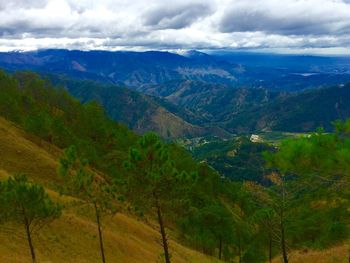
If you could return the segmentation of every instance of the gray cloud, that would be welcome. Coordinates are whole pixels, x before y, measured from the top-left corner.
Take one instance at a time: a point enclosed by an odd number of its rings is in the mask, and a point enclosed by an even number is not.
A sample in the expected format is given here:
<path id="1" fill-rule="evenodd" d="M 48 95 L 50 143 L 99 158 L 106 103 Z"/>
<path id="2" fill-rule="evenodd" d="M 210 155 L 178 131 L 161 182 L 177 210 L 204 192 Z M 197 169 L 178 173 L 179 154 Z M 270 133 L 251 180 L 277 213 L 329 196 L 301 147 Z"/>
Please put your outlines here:
<path id="1" fill-rule="evenodd" d="M 230 0 L 179 0 L 168 2 L 161 0 L 148 0 L 146 5 L 145 0 L 101 0 L 97 1 L 87 0 L 14 0 L 8 1 L 0 0 L 0 50 L 48 48 L 111 49 L 216 49 L 220 48 L 231 49 L 237 48 L 256 49 L 330 49 L 345 50 L 350 49 L 350 0 Z"/>
<path id="2" fill-rule="evenodd" d="M 208 3 L 203 2 L 199 3 L 189 3 L 182 4 L 175 6 L 164 5 L 158 6 L 148 11 L 143 15 L 144 17 L 145 25 L 149 26 L 153 26 L 159 29 L 178 29 L 190 26 L 194 22 L 200 18 L 204 17 L 212 13 L 214 10 L 213 6 Z"/>
<path id="3" fill-rule="evenodd" d="M 0 3 L 0 10 L 2 10 L 10 8 L 19 8 L 17 7 L 24 8 L 40 8 L 45 6 L 48 1 L 49 0 L 39 0 L 35 1 L 21 0 L 10 0 L 12 1 L 1 0 Z"/>
<path id="4" fill-rule="evenodd" d="M 219 30 L 226 33 L 231 32 L 252 32 L 259 31 L 276 34 L 285 35 L 322 35 L 329 34 L 333 35 L 350 33 L 350 5 L 343 1 L 331 0 L 318 1 L 314 0 L 304 1 L 282 1 L 278 2 L 274 0 L 256 0 L 253 5 L 247 1 L 237 1 L 223 16 L 219 25 Z"/>

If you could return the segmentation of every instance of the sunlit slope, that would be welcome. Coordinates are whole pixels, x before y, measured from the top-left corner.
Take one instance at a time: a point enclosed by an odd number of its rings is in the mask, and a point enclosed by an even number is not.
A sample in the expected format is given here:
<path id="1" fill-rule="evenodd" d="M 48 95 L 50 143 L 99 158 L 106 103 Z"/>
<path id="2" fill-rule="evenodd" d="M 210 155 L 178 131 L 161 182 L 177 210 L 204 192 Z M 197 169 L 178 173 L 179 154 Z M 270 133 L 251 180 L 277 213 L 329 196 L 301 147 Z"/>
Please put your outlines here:
<path id="1" fill-rule="evenodd" d="M 291 253 L 289 258 L 289 262 L 292 263 L 348 263 L 349 261 L 348 247 L 345 245 L 341 245 L 325 250 L 320 251 L 316 250 L 312 250 L 296 251 Z M 281 257 L 274 260 L 273 259 L 273 263 L 281 263 L 283 262 Z"/>
<path id="2" fill-rule="evenodd" d="M 96 228 L 92 217 L 86 209 L 71 207 L 64 210 L 61 218 L 42 230 L 34 239 L 39 262 L 60 262 L 65 263 L 100 262 L 100 258 Z M 18 173 L 26 173 L 31 180 L 44 184 L 46 188 L 50 189 L 54 182 L 59 182 L 56 170 L 58 165 L 57 158 L 60 154 L 60 150 L 51 145 L 46 144 L 28 136 L 24 132 L 0 117 L 0 179 L 6 178 L 9 174 Z M 160 262 L 162 250 L 160 238 L 157 228 L 142 222 L 133 217 L 122 214 L 118 214 L 112 218 L 104 218 L 105 249 L 107 262 L 123 262 L 127 263 L 140 262 Z M 23 263 L 30 262 L 30 253 L 20 225 L 15 232 L 12 226 L 0 226 L 0 262 L 17 263 Z M 170 242 L 173 262 L 217 262 L 216 260 L 205 256 L 198 252 L 194 251 L 174 242 Z M 67 201 L 67 197 L 61 198 L 53 191 L 49 190 L 50 195 L 63 201 Z M 34 139 L 35 143 L 30 140 Z"/>
<path id="3" fill-rule="evenodd" d="M 2 118 L 0 118 L 0 169 L 4 170 L 10 173 L 25 173 L 33 180 L 46 184 L 52 183 L 58 179 L 56 173 L 58 163 L 56 160 L 60 152 L 56 147 L 40 141 L 36 138 L 31 138 L 20 129 L 17 128 L 12 124 L 6 121 Z M 35 140 L 35 144 L 30 139 Z M 41 144 L 39 146 L 36 143 Z"/>

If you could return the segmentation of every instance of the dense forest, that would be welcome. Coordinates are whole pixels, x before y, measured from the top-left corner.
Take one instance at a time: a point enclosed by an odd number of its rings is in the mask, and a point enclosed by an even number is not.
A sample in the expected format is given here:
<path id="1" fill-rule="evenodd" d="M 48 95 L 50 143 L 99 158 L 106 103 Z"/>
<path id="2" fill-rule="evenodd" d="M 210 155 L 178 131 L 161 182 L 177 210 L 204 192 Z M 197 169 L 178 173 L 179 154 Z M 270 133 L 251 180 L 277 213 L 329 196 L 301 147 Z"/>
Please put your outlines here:
<path id="1" fill-rule="evenodd" d="M 104 216 L 129 210 L 142 220 L 149 218 L 157 222 L 163 249 L 163 260 L 167 263 L 172 261 L 172 252 L 168 245 L 170 228 L 175 234 L 171 236 L 189 247 L 227 262 L 271 262 L 274 257 L 281 256 L 284 263 L 289 262 L 291 250 L 300 249 L 322 249 L 347 242 L 349 235 L 350 121 L 334 123 L 334 132 L 326 133 L 321 129 L 308 136 L 284 140 L 276 147 L 263 146 L 252 151 L 261 153 L 258 159 L 261 178 L 250 177 L 249 166 L 244 171 L 245 175 L 223 176 L 205 162 L 197 162 L 185 149 L 174 143 L 163 142 L 155 133 L 147 133 L 142 136 L 137 135 L 124 126 L 110 119 L 98 103 L 91 101 L 83 104 L 69 95 L 62 87 L 56 86 L 32 72 L 17 72 L 12 75 L 0 71 L 0 115 L 24 129 L 36 144 L 49 143 L 65 150 L 60 159 L 59 177 L 52 183 L 59 194 L 74 197 L 95 214 L 97 240 L 102 262 L 106 262 L 102 220 Z M 33 262 L 37 260 L 32 235 L 59 217 L 65 206 L 51 199 L 45 189 L 47 185 L 32 181 L 24 175 L 16 174 L 0 182 L 0 230 L 10 223 L 23 224 Z M 232 165 L 245 166 L 243 154 Z M 253 147 L 242 140 L 242 147 Z M 256 162 L 254 157 L 249 164 Z M 238 176 L 245 179 L 238 181 Z"/>

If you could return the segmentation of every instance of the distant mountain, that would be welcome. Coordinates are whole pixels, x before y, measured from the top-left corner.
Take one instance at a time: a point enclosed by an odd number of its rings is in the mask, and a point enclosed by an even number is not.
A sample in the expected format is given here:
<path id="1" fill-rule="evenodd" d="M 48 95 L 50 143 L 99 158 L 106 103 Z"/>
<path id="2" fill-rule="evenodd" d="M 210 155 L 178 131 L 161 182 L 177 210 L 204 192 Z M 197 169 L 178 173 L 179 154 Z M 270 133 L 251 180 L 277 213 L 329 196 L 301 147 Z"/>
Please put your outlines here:
<path id="1" fill-rule="evenodd" d="M 72 77 L 96 80 L 113 83 L 122 83 L 130 87 L 148 84 L 157 84 L 176 79 L 191 79 L 196 80 L 211 81 L 219 83 L 231 83 L 236 81 L 235 71 L 230 62 L 219 61 L 203 53 L 189 56 L 184 56 L 174 53 L 153 51 L 143 52 L 136 52 L 80 51 L 57 50 L 41 50 L 33 52 L 21 52 L 0 53 L 0 66 L 9 69 L 27 69 L 46 72 L 65 74 Z"/>
<path id="2" fill-rule="evenodd" d="M 225 123 L 224 127 L 232 132 L 246 132 L 266 130 L 298 132 L 305 132 L 312 131 L 319 127 L 323 127 L 327 130 L 331 130 L 331 122 L 338 119 L 345 119 L 350 117 L 350 84 L 310 90 L 300 93 L 279 97 L 267 104 L 251 108 L 235 116 L 229 121 Z"/>
<path id="3" fill-rule="evenodd" d="M 328 73 L 341 74 L 350 74 L 350 56 L 328 56 L 306 55 L 281 54 L 250 52 L 215 51 L 208 53 L 217 60 L 251 67 L 268 69 L 276 69 L 287 70 L 290 72 Z"/>
<path id="4" fill-rule="evenodd" d="M 139 92 L 161 97 L 180 107 L 195 113 L 208 123 L 222 123 L 232 118 L 233 116 L 253 107 L 265 105 L 266 104 L 278 97 L 284 96 L 284 93 L 272 92 L 263 88 L 236 88 L 232 86 L 223 84 L 215 84 L 206 82 L 186 80 L 187 81 L 178 81 L 168 82 L 162 85 L 144 86 L 137 89 Z"/>
<path id="5" fill-rule="evenodd" d="M 119 51 L 115 52 L 105 51 L 87 51 L 50 49 L 27 52 L 6 52 L 0 53 L 0 67 L 10 70 L 26 69 L 48 73 L 59 73 L 76 78 L 93 80 L 108 83 L 121 83 L 132 88 L 139 88 L 143 86 L 164 84 L 168 82 L 188 80 L 208 82 L 214 84 L 224 84 L 236 87 L 252 87 L 280 91 L 298 91 L 311 88 L 350 83 L 350 57 L 323 57 L 280 55 L 270 54 L 219 52 L 208 54 L 194 50 L 178 53 L 153 51 L 141 52 Z"/>
<path id="6" fill-rule="evenodd" d="M 331 128 L 331 122 L 337 119 L 344 119 L 350 116 L 350 104 L 346 102 L 350 101 L 350 84 L 324 88 L 312 89 L 297 93 L 277 92 L 262 88 L 236 88 L 223 84 L 215 84 L 198 81 L 173 81 L 162 85 L 146 86 L 137 89 L 141 92 L 161 97 L 180 107 L 196 114 L 201 117 L 200 121 L 207 124 L 216 125 L 230 132 L 239 134 L 260 131 L 278 131 L 301 132 L 312 131 L 319 127 L 323 127 L 329 131 Z"/>
<path id="7" fill-rule="evenodd" d="M 209 127 L 199 126 L 201 122 L 198 117 L 189 111 L 182 110 L 179 108 L 160 99 L 139 93 L 121 86 L 110 84 L 102 84 L 94 81 L 82 80 L 76 80 L 56 75 L 49 75 L 49 78 L 55 83 L 65 87 L 72 95 L 84 102 L 86 101 L 95 100 L 102 104 L 111 118 L 125 124 L 136 132 L 142 134 L 148 131 L 154 131 L 166 139 L 172 139 L 182 137 L 195 137 L 213 134 L 222 137 L 226 137 L 230 134 L 217 127 L 213 128 Z"/>
<path id="8" fill-rule="evenodd" d="M 270 90 L 281 91 L 286 91 L 293 92 L 313 88 L 344 84 L 350 82 L 350 56 L 328 56 L 302 55 L 296 55 L 264 53 L 247 52 L 215 51 L 209 54 L 219 61 L 223 61 L 237 65 L 244 71 L 239 77 L 239 83 L 251 87 L 263 87 Z"/>

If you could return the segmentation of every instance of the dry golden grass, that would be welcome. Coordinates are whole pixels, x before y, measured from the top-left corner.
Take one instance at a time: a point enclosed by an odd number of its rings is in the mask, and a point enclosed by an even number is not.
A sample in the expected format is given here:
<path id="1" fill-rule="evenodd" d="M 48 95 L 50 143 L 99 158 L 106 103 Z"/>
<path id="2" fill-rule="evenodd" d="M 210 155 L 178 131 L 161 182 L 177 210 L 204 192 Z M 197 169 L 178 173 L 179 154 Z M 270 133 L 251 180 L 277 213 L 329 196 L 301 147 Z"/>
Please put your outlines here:
<path id="1" fill-rule="evenodd" d="M 2 118 L 0 118 L 0 168 L 12 174 L 17 173 L 26 173 L 33 181 L 39 181 L 46 185 L 58 180 L 56 172 L 58 165 L 56 160 L 60 150 L 53 146 L 49 147 L 53 153 L 50 153 L 44 149 L 49 146 L 43 142 L 41 147 L 26 138 L 27 135 L 24 132 Z M 40 142 L 37 138 L 36 141 Z"/>
<path id="2" fill-rule="evenodd" d="M 39 236 L 35 237 L 34 242 L 40 262 L 72 262 L 70 263 L 100 262 L 100 258 L 96 228 L 95 224 L 88 219 L 69 213 L 64 213 L 60 219 L 55 221 L 50 227 L 43 229 Z M 150 227 L 134 219 L 118 213 L 114 218 L 105 223 L 104 231 L 106 258 L 108 262 L 157 262 L 161 254 L 161 249 L 159 235 L 157 231 Z M 0 238 L 2 242 L 0 246 L 0 262 L 16 262 L 20 263 L 30 262 L 30 257 L 28 248 L 21 229 L 17 229 L 10 234 L 0 230 Z M 192 250 L 186 248 L 172 241 L 170 245 L 173 258 L 173 262 L 218 262 Z"/>
<path id="3" fill-rule="evenodd" d="M 341 245 L 325 250 L 319 251 L 315 250 L 301 251 L 295 251 L 289 255 L 289 262 L 292 263 L 347 263 L 349 262 L 348 255 L 348 247 L 345 245 Z M 281 257 L 277 257 L 279 258 L 274 259 L 273 263 L 281 263 L 283 262 Z"/>
<path id="4" fill-rule="evenodd" d="M 42 230 L 39 235 L 34 237 L 34 242 L 39 262 L 85 263 L 100 262 L 99 246 L 96 226 L 90 214 L 81 211 L 81 208 L 71 207 L 64 210 L 61 218 Z M 0 117 L 0 179 L 4 179 L 14 173 L 26 173 L 30 180 L 44 184 L 53 198 L 67 204 L 72 199 L 68 197 L 61 197 L 49 188 L 53 182 L 59 181 L 56 172 L 58 166 L 57 158 L 62 151 L 42 142 L 40 146 L 32 142 L 24 132 Z M 104 218 L 104 225 L 105 249 L 107 262 L 123 262 L 127 263 L 148 262 L 162 262 L 162 250 L 159 233 L 157 229 L 133 217 L 118 213 L 115 217 Z M 2 225 L 0 229 L 0 263 L 23 263 L 30 262 L 30 255 L 21 225 Z M 170 247 L 174 263 L 196 262 L 218 262 L 218 260 L 208 257 L 171 240 Z M 34 138 L 36 142 L 40 141 Z"/>

